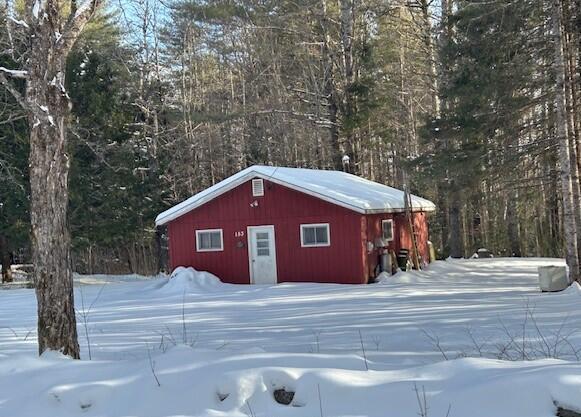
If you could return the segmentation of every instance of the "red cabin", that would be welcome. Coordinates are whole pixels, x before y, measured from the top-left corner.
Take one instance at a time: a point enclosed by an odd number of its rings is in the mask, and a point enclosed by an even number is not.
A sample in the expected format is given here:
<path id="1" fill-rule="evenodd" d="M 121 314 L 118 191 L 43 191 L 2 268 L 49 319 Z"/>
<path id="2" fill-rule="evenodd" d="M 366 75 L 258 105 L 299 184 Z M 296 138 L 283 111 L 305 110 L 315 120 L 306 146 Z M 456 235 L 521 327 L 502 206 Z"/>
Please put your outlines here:
<path id="1" fill-rule="evenodd" d="M 434 203 L 416 196 L 409 196 L 407 208 L 403 191 L 342 172 L 334 171 L 262 166 L 252 166 L 218 183 L 160 214 L 156 219 L 156 226 L 168 225 L 170 267 L 189 266 L 215 274 L 225 282 L 243 284 L 269 284 L 285 282 L 315 282 L 357 284 L 367 283 L 377 275 L 381 254 L 387 250 L 397 252 L 401 249 L 412 249 L 411 229 L 415 236 L 419 255 L 424 262 L 429 261 L 427 213 L 435 210 Z M 411 213 L 413 220 L 411 228 L 406 212 Z"/>

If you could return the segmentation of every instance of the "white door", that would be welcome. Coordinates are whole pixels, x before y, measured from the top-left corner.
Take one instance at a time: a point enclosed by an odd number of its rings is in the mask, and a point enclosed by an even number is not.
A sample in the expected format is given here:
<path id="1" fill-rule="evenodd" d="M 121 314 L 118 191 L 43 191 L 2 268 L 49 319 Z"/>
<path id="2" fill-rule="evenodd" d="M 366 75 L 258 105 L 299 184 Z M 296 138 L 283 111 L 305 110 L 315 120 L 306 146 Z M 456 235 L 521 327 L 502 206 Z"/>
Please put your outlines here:
<path id="1" fill-rule="evenodd" d="M 276 264 L 275 241 L 274 226 L 254 226 L 248 228 L 248 243 L 249 253 L 250 273 L 251 283 L 256 284 L 277 284 L 277 269 Z"/>

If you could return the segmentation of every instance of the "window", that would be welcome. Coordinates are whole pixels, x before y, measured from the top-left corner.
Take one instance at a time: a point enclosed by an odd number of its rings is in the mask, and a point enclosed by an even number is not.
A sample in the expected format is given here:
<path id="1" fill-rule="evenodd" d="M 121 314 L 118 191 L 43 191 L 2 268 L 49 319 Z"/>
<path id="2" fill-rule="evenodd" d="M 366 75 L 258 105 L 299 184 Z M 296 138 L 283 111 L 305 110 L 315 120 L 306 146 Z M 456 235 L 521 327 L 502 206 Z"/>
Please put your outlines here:
<path id="1" fill-rule="evenodd" d="M 307 247 L 330 246 L 330 241 L 329 224 L 305 224 L 301 226 L 301 247 Z"/>
<path id="2" fill-rule="evenodd" d="M 382 220 L 382 239 L 388 241 L 392 241 L 393 239 L 393 222 L 392 218 L 387 220 Z"/>
<path id="3" fill-rule="evenodd" d="M 208 229 L 206 230 L 196 230 L 196 248 L 198 252 L 223 251 L 223 233 L 222 229 Z"/>
<path id="4" fill-rule="evenodd" d="M 263 179 L 253 179 L 252 182 L 252 193 L 254 197 L 264 196 L 264 184 Z"/>
<path id="5" fill-rule="evenodd" d="M 269 233 L 267 232 L 260 232 L 256 233 L 256 255 L 259 256 L 270 256 L 270 246 Z"/>

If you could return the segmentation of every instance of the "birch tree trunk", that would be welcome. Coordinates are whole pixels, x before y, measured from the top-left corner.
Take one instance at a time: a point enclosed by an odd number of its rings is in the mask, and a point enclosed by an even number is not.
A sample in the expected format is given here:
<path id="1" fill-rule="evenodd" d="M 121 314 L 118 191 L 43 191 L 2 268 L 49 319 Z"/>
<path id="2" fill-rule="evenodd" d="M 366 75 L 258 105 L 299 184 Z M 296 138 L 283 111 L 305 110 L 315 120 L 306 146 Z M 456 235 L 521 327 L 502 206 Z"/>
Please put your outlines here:
<path id="1" fill-rule="evenodd" d="M 556 82 L 555 90 L 556 112 L 556 130 L 559 155 L 563 208 L 563 222 L 567 265 L 569 266 L 571 279 L 581 282 L 577 245 L 577 230 L 575 218 L 573 188 L 569 141 L 567 129 L 567 120 L 565 94 L 565 67 L 562 38 L 561 5 L 561 0 L 552 0 L 552 28 L 554 39 L 554 61 L 553 66 Z"/>

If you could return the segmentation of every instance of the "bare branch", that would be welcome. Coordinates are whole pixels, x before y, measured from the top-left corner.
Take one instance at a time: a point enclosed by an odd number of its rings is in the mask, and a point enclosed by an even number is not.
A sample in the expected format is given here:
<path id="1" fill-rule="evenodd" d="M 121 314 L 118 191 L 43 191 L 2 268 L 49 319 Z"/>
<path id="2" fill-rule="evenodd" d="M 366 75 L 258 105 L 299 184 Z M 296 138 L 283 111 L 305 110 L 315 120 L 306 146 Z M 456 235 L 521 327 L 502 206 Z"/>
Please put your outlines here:
<path id="1" fill-rule="evenodd" d="M 57 43 L 57 47 L 66 53 L 71 50 L 74 44 L 78 38 L 84 27 L 86 25 L 102 2 L 102 0 L 88 0 L 77 9 L 76 2 L 73 2 L 68 19 L 61 36 Z"/>
<path id="2" fill-rule="evenodd" d="M 24 109 L 28 109 L 29 107 L 24 98 L 13 83 L 7 79 L 4 72 L 0 71 L 0 83 L 5 87 L 8 92 L 10 92 L 20 106 Z"/>
<path id="3" fill-rule="evenodd" d="M 8 16 L 8 19 L 14 23 L 15 24 L 19 26 L 26 27 L 24 28 L 29 28 L 29 25 L 24 21 L 16 18 L 12 16 Z"/>
<path id="4" fill-rule="evenodd" d="M 28 74 L 28 72 L 23 70 L 15 70 L 6 68 L 2 66 L 0 66 L 0 71 L 6 74 L 12 78 L 25 79 L 27 78 Z"/>

